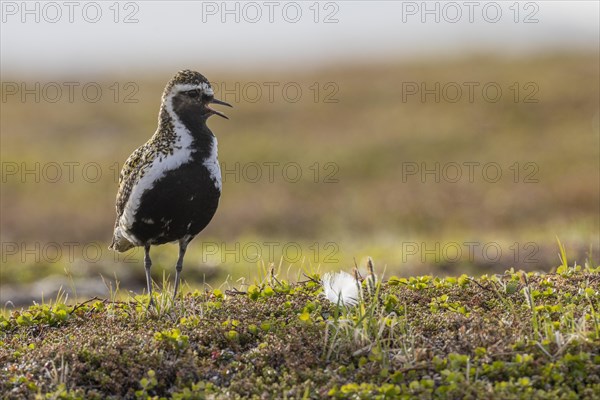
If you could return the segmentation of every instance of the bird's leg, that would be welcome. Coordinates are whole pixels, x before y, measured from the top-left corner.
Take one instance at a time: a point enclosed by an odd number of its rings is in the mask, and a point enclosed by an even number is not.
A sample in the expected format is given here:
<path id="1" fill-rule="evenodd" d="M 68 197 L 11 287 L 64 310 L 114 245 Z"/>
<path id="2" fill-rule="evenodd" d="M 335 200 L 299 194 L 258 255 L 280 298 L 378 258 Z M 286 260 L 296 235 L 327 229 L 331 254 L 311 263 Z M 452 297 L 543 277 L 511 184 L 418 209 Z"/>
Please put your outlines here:
<path id="1" fill-rule="evenodd" d="M 179 248 L 179 255 L 176 266 L 175 287 L 174 291 L 173 300 L 175 300 L 179 288 L 180 280 L 180 274 L 182 270 L 183 265 L 183 261 L 189 240 L 182 239 L 179 243 L 180 247 Z"/>
<path id="2" fill-rule="evenodd" d="M 148 308 L 155 305 L 154 304 L 152 294 L 152 281 L 150 272 L 152 264 L 150 257 L 150 245 L 145 245 L 145 251 L 144 264 L 145 268 L 147 285 L 147 289 L 150 299 L 148 306 Z"/>

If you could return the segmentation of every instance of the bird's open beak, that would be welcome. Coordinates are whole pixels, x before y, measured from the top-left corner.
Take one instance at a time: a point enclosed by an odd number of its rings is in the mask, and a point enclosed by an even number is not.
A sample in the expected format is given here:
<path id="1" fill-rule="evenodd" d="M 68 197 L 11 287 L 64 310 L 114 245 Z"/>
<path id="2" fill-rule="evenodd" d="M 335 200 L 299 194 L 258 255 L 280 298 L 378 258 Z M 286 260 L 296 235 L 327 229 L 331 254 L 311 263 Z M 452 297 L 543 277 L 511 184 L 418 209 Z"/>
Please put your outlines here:
<path id="1" fill-rule="evenodd" d="M 229 119 L 225 114 L 212 108 L 207 105 L 206 104 L 206 108 L 212 113 L 220 116 L 226 119 Z M 213 99 L 210 103 L 222 105 L 230 107 L 232 107 L 233 106 L 228 103 L 217 99 Z"/>

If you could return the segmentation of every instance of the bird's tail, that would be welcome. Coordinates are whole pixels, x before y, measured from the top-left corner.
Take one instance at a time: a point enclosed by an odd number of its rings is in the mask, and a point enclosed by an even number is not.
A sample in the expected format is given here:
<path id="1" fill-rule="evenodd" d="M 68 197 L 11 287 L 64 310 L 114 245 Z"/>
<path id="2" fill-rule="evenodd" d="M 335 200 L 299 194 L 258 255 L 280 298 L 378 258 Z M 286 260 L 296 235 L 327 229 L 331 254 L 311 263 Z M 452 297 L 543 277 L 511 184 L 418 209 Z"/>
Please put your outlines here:
<path id="1" fill-rule="evenodd" d="M 116 227 L 114 231 L 112 242 L 109 249 L 119 252 L 124 252 L 136 246 L 128 240 L 123 236 L 120 228 Z"/>

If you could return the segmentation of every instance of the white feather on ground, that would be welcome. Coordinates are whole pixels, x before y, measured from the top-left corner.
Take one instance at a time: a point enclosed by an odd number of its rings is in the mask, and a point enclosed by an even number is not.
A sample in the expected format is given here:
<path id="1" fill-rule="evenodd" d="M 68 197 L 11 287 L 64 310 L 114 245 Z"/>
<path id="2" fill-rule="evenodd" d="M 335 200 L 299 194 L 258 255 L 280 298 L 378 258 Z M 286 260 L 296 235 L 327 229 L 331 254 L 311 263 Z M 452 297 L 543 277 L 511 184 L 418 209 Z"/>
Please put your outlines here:
<path id="1" fill-rule="evenodd" d="M 357 304 L 359 299 L 359 290 L 357 282 L 354 276 L 342 271 L 337 273 L 328 273 L 324 274 L 321 280 L 324 290 L 325 297 L 331 302 L 347 306 L 353 306 Z"/>

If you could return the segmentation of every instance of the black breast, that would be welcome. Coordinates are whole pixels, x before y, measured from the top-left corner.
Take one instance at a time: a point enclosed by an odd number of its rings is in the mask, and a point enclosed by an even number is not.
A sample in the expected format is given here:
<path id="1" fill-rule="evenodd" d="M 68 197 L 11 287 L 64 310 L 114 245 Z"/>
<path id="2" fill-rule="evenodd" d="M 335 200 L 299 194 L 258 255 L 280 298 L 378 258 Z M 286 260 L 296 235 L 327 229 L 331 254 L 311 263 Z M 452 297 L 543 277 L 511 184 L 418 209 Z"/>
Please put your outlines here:
<path id="1" fill-rule="evenodd" d="M 149 244 L 162 244 L 178 240 L 188 235 L 192 237 L 196 235 L 206 227 L 216 212 L 220 196 L 220 190 L 216 186 L 208 170 L 202 163 L 202 157 L 197 158 L 173 170 L 169 171 L 141 196 L 140 202 L 131 231 L 141 242 Z"/>

